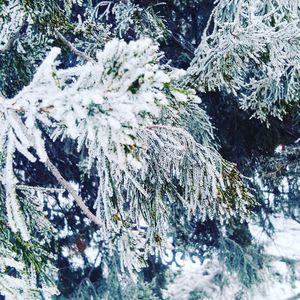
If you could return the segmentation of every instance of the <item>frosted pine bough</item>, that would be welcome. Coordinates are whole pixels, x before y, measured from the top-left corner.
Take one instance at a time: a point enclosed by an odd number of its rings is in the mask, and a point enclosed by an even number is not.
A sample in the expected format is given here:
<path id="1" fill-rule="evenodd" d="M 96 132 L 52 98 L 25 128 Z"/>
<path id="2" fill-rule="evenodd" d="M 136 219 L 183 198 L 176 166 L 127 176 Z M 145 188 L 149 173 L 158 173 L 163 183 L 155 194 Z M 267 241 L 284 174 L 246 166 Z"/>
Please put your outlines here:
<path id="1" fill-rule="evenodd" d="M 160 66 L 158 48 L 148 38 L 127 44 L 123 41 L 115 40 L 108 42 L 103 52 L 97 53 L 97 60 L 69 69 L 57 69 L 59 49 L 54 47 L 37 71 L 31 83 L 12 99 L 6 99 L 1 102 L 1 124 L 0 128 L 1 152 L 6 157 L 1 176 L 1 182 L 6 191 L 6 205 L 8 224 L 12 231 L 20 234 L 24 242 L 32 239 L 16 193 L 18 186 L 22 184 L 20 176 L 14 171 L 14 154 L 16 150 L 32 162 L 38 160 L 43 163 L 59 182 L 71 195 L 89 219 L 99 226 L 102 238 L 106 241 L 112 253 L 119 250 L 122 266 L 132 273 L 143 267 L 147 256 L 158 248 L 163 249 L 168 243 L 168 220 L 172 203 L 179 200 L 190 215 L 199 214 L 203 220 L 216 218 L 223 222 L 234 216 L 238 216 L 243 220 L 247 215 L 247 208 L 254 202 L 246 190 L 234 165 L 222 159 L 216 150 L 210 146 L 212 128 L 204 112 L 195 104 L 200 101 L 193 90 L 181 89 L 172 83 L 181 79 L 182 72 L 177 70 L 169 72 Z M 95 214 L 87 207 L 81 198 L 52 163 L 45 144 L 45 134 L 53 141 L 60 139 L 62 143 L 68 139 L 76 141 L 78 152 L 87 153 L 84 162 L 86 172 L 96 172 L 99 179 L 98 196 L 94 203 Z M 192 112 L 201 115 L 203 135 L 197 137 L 199 144 L 187 130 L 188 128 L 184 121 Z M 141 222 L 148 224 L 141 227 Z"/>
<path id="2" fill-rule="evenodd" d="M 185 81 L 202 91 L 224 90 L 237 96 L 239 100 L 241 108 L 253 112 L 253 116 L 263 121 L 267 121 L 268 117 L 272 116 L 280 119 L 295 107 L 299 107 L 300 89 L 300 4 L 299 0 L 252 1 L 248 0 L 220 0 L 212 13 L 199 45 Z"/>

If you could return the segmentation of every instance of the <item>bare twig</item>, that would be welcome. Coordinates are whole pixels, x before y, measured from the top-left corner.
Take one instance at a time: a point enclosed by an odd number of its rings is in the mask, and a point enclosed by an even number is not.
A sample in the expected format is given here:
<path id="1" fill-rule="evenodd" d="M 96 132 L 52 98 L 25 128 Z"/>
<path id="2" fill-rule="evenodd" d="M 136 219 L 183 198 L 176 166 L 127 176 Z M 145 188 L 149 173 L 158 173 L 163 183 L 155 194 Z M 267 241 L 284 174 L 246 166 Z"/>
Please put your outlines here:
<path id="1" fill-rule="evenodd" d="M 37 186 L 20 185 L 16 185 L 16 189 L 21 190 L 30 191 L 34 191 L 48 193 L 62 193 L 66 190 L 65 189 L 53 188 L 48 188 Z"/>
<path id="2" fill-rule="evenodd" d="M 54 31 L 57 38 L 62 41 L 64 45 L 68 47 L 71 51 L 79 57 L 80 57 L 85 60 L 88 61 L 95 63 L 96 61 L 88 55 L 85 53 L 79 50 L 70 42 L 56 29 Z"/>
<path id="3" fill-rule="evenodd" d="M 99 226 L 102 224 L 100 222 L 96 215 L 93 214 L 86 205 L 83 200 L 67 180 L 65 180 L 59 171 L 56 167 L 50 160 L 49 158 L 48 158 L 45 164 L 48 168 L 50 172 L 54 175 L 58 182 L 70 193 L 74 200 L 80 208 L 82 211 L 88 218 L 90 220 Z"/>

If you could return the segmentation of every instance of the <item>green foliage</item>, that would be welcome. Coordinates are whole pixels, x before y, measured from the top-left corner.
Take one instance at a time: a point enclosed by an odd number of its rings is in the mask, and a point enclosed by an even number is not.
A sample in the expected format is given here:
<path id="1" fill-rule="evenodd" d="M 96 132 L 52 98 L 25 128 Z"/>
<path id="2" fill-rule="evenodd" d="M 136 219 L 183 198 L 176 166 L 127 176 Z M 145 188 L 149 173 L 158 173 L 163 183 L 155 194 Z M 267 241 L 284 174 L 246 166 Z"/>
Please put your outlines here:
<path id="1" fill-rule="evenodd" d="M 262 269 L 267 267 L 268 260 L 263 251 L 262 247 L 258 245 L 251 245 L 242 248 L 238 243 L 231 239 L 227 238 L 221 238 L 220 241 L 220 251 L 219 255 L 220 259 L 224 262 L 226 266 L 226 270 L 230 273 L 232 272 L 237 274 L 240 282 L 247 288 L 251 287 L 254 284 L 258 284 L 262 279 L 260 274 Z"/>
<path id="2" fill-rule="evenodd" d="M 30 227 L 32 238 L 30 241 L 24 241 L 19 233 L 14 233 L 7 225 L 7 220 L 3 214 L 0 215 L 0 247 L 1 251 L 0 256 L 0 282 L 1 294 L 7 297 L 18 297 L 19 293 L 27 300 L 32 299 L 39 299 L 41 293 L 47 299 L 57 291 L 54 284 L 55 277 L 54 276 L 56 270 L 52 264 L 54 260 L 52 241 L 54 229 L 49 222 L 43 215 L 41 209 L 37 209 L 38 203 L 38 199 L 34 196 L 21 198 L 22 207 L 27 223 Z M 2 212 L 6 210 L 5 205 L 3 189 L 0 185 L 0 208 Z"/>
<path id="3" fill-rule="evenodd" d="M 64 11 L 60 7 L 59 2 L 61 1 L 55 0 L 44 0 L 40 1 L 28 0 L 20 0 L 20 4 L 24 7 L 25 11 L 32 19 L 34 25 L 38 31 L 50 31 L 56 28 L 64 27 L 68 25 L 68 20 L 66 19 Z"/>

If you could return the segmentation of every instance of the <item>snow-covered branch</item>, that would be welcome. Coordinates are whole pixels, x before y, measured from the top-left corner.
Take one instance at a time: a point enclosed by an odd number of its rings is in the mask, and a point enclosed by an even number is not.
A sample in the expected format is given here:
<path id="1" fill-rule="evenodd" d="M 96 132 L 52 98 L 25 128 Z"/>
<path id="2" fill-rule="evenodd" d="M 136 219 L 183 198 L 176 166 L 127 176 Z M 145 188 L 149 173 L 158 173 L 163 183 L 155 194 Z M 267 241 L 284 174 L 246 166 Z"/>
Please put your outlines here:
<path id="1" fill-rule="evenodd" d="M 97 53 L 97 61 L 66 69 L 57 69 L 57 58 L 60 52 L 59 48 L 53 48 L 38 69 L 31 83 L 13 98 L 2 101 L 0 105 L 2 122 L 0 128 L 0 137 L 4 142 L 1 151 L 8 155 L 3 175 L 7 193 L 8 209 L 12 208 L 12 203 L 16 198 L 16 186 L 23 183 L 14 177 L 13 152 L 18 151 L 33 163 L 37 160 L 45 164 L 58 181 L 72 196 L 83 212 L 90 220 L 98 225 L 102 239 L 107 242 L 111 250 L 116 249 L 121 252 L 123 266 L 131 272 L 138 270 L 143 265 L 138 257 L 146 257 L 157 247 L 163 247 L 168 244 L 168 220 L 172 203 L 179 202 L 190 216 L 197 214 L 201 216 L 202 220 L 215 218 L 223 222 L 237 215 L 242 219 L 247 217 L 247 207 L 254 202 L 245 188 L 235 166 L 225 161 L 209 143 L 212 133 L 211 125 L 204 112 L 197 105 L 200 101 L 193 90 L 179 88 L 172 83 L 180 79 L 184 72 L 176 70 L 171 72 L 163 69 L 159 64 L 158 46 L 149 39 L 143 39 L 128 43 L 115 39 L 108 43 L 103 51 Z M 84 159 L 88 170 L 96 172 L 98 183 L 98 195 L 94 202 L 95 216 L 90 210 L 87 205 L 48 157 L 44 134 L 52 141 L 59 139 L 63 142 L 69 139 L 76 141 L 78 152 L 86 152 Z M 185 119 L 192 118 L 190 114 L 202 116 L 203 139 L 199 136 L 199 141 L 204 141 L 200 145 L 187 130 Z M 15 232 L 21 231 L 23 237 L 29 240 L 30 236 L 25 233 L 26 224 L 20 219 L 21 213 L 16 214 L 11 210 L 10 225 Z M 142 246 L 127 248 L 129 242 Z M 141 228 L 140 223 L 142 219 L 147 225 Z M 19 220 L 15 220 L 14 216 L 18 216 Z"/>
<path id="2" fill-rule="evenodd" d="M 185 82 L 203 91 L 222 90 L 239 97 L 241 108 L 253 112 L 253 116 L 263 121 L 267 120 L 270 115 L 281 119 L 290 109 L 299 105 L 300 51 L 300 27 L 299 2 L 291 0 L 287 1 L 278 0 L 270 1 L 220 0 L 214 10 L 203 34 L 202 40 L 196 52 L 187 76 Z"/>

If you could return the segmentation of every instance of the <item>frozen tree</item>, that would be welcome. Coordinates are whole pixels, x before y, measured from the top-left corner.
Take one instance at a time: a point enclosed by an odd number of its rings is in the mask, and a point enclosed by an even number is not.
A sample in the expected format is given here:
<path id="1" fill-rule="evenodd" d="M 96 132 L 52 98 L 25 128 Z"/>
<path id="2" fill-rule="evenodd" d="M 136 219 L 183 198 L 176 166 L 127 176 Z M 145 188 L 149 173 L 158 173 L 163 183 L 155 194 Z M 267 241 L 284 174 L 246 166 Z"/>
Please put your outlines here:
<path id="1" fill-rule="evenodd" d="M 167 241 L 168 202 L 180 201 L 191 214 L 200 213 L 203 219 L 219 218 L 222 222 L 237 214 L 245 218 L 247 214 L 247 206 L 252 202 L 251 197 L 245 189 L 234 166 L 223 160 L 211 146 L 198 144 L 180 122 L 180 114 L 189 114 L 189 106 L 199 100 L 191 90 L 182 90 L 172 85 L 171 80 L 177 80 L 178 72 L 165 73 L 157 64 L 157 49 L 150 40 L 142 40 L 128 44 L 114 39 L 106 45 L 104 51 L 97 54 L 97 61 L 91 61 L 81 66 L 65 69 L 56 69 L 55 60 L 59 52 L 59 48 L 53 48 L 36 72 L 31 83 L 12 99 L 3 99 L 1 106 L 2 112 L 1 134 L 2 152 L 5 156 L 2 179 L 6 192 L 6 207 L 8 224 L 13 232 L 19 232 L 23 240 L 30 241 L 30 235 L 15 191 L 22 182 L 14 171 L 14 154 L 16 150 L 32 162 L 38 160 L 43 163 L 59 182 L 72 196 L 89 220 L 100 226 L 102 237 L 112 248 L 117 246 L 122 258 L 121 262 L 130 272 L 143 266 L 142 260 L 157 247 L 163 246 Z M 75 139 L 78 152 L 87 150 L 84 162 L 86 172 L 97 172 L 99 179 L 98 197 L 93 204 L 97 214 L 92 213 L 77 192 L 52 163 L 46 149 L 43 134 L 49 134 L 50 140 Z M 140 221 L 146 222 L 147 229 L 141 228 Z"/>
<path id="2" fill-rule="evenodd" d="M 28 197 L 38 196 L 38 201 L 43 202 L 43 195 L 55 190 L 28 185 L 24 185 L 22 169 L 16 166 L 14 156 L 20 152 L 30 163 L 41 162 L 57 180 L 58 187 L 66 190 L 87 217 L 86 222 L 92 222 L 99 226 L 100 237 L 106 244 L 110 253 L 119 252 L 121 269 L 126 270 L 133 275 L 143 267 L 148 255 L 168 245 L 168 220 L 172 203 L 179 202 L 187 210 L 189 215 L 200 214 L 201 219 L 216 219 L 225 222 L 236 215 L 246 219 L 248 206 L 254 202 L 246 189 L 235 166 L 222 158 L 209 142 L 212 129 L 205 112 L 196 105 L 201 102 L 193 90 L 181 88 L 175 84 L 183 76 L 184 71 L 166 68 L 159 64 L 160 55 L 157 45 L 149 39 L 142 39 L 128 43 L 115 39 L 107 43 L 103 51 L 98 51 L 95 59 L 75 48 L 57 30 L 55 34 L 81 58 L 87 62 L 67 68 L 58 68 L 60 48 L 52 48 L 36 71 L 30 83 L 11 98 L 1 98 L 1 150 L 3 161 L 1 184 L 5 190 L 4 201 L 7 225 L 12 232 L 25 242 L 32 241 L 31 222 L 24 213 L 27 208 Z M 98 192 L 92 208 L 88 207 L 73 185 L 64 178 L 64 174 L 53 163 L 46 144 L 58 140 L 62 142 L 72 140 L 76 143 L 77 152 L 81 154 L 82 171 L 89 175 L 92 171 L 97 177 Z M 12 5 L 5 6 L 8 21 L 4 24 L 2 52 L 6 52 L 21 26 L 26 14 L 22 5 L 17 2 Z M 190 114 L 202 115 L 203 143 L 199 144 L 188 131 L 187 119 L 194 116 Z M 34 289 L 29 285 L 20 288 L 20 295 Z M 18 267 L 16 279 L 20 276 L 22 269 Z M 123 31 L 124 25 L 118 25 L 116 29 Z M 27 200 L 20 200 L 21 195 Z M 16 14 L 14 19 L 10 12 Z M 34 22 L 29 17 L 28 22 Z"/>
<path id="3" fill-rule="evenodd" d="M 49 298 L 59 292 L 53 282 L 61 280 L 54 266 L 64 268 L 64 256 L 84 257 L 84 264 L 90 263 L 88 255 L 84 256 L 87 248 L 97 250 L 97 254 L 89 270 L 75 276 L 79 286 L 74 288 L 76 297 L 140 297 L 157 298 L 153 285 L 143 282 L 140 275 L 153 257 L 158 258 L 167 249 L 172 252 L 195 253 L 200 256 L 217 250 L 228 272 L 236 272 L 245 287 L 255 282 L 262 262 L 261 248 L 253 246 L 246 222 L 256 202 L 246 186 L 255 184 L 252 176 L 255 171 L 263 172 L 263 164 L 248 169 L 248 164 L 238 166 L 228 160 L 250 159 L 247 155 L 221 157 L 225 149 L 221 134 L 221 151 L 208 113 L 212 106 L 206 102 L 210 91 L 230 92 L 239 99 L 240 106 L 261 120 L 268 121 L 270 116 L 282 118 L 298 107 L 299 89 L 299 8 L 298 1 L 218 1 L 209 18 L 210 11 L 201 12 L 200 6 L 206 1 L 170 1 L 167 5 L 156 1 L 64 1 L 0 0 L 0 181 L 0 229 L 0 281 L 1 293 L 9 299 L 30 299 Z M 216 106 L 222 111 L 213 120 L 223 122 L 217 129 L 227 128 L 224 119 L 235 111 L 232 102 Z M 239 169 L 252 177 L 252 184 L 240 174 Z M 187 67 L 196 48 L 195 56 L 186 71 L 177 67 Z M 201 91 L 204 104 L 195 91 Z M 96 283 L 91 279 L 98 269 Z M 113 282 L 112 286 L 104 286 L 107 281 Z M 270 148 L 277 146 L 272 140 Z M 124 281 L 118 286 L 119 278 Z"/>

